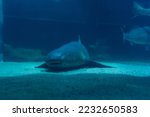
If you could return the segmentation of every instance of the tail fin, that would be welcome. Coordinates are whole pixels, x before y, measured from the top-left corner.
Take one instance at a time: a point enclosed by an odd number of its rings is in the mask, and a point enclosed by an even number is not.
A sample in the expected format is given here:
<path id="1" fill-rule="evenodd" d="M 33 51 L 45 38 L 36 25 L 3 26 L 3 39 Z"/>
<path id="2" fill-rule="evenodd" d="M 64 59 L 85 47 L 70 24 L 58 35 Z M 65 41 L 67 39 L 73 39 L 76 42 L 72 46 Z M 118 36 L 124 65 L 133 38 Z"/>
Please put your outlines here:
<path id="1" fill-rule="evenodd" d="M 140 14 L 143 9 L 143 7 L 141 5 L 134 1 L 133 4 L 133 10 L 134 16 L 131 18 L 134 18 L 140 15 L 142 14 Z"/>

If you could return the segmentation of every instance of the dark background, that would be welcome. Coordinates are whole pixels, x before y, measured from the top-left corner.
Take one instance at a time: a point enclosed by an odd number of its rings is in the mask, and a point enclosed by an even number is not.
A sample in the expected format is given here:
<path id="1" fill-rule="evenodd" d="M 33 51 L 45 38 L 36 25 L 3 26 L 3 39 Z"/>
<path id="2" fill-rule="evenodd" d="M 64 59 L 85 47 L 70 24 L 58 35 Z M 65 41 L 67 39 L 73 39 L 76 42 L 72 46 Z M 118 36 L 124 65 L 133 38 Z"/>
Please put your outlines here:
<path id="1" fill-rule="evenodd" d="M 134 16 L 133 9 L 133 0 L 4 0 L 3 5 L 4 3 L 4 42 L 17 47 L 32 48 L 51 50 L 56 48 L 68 42 L 73 41 L 78 39 L 78 35 L 80 35 L 82 41 L 86 47 L 90 50 L 89 45 L 91 44 L 95 44 L 96 41 L 103 40 L 108 47 L 109 45 L 109 52 L 116 57 L 143 58 L 150 58 L 150 52 L 145 50 L 143 46 L 136 45 L 132 46 L 127 42 L 123 42 L 121 27 L 126 26 L 124 30 L 128 30 L 128 28 L 137 25 L 149 25 L 150 18 L 146 16 L 138 17 L 131 19 L 132 16 Z M 149 2 L 148 0 L 136 0 L 141 3 Z"/>

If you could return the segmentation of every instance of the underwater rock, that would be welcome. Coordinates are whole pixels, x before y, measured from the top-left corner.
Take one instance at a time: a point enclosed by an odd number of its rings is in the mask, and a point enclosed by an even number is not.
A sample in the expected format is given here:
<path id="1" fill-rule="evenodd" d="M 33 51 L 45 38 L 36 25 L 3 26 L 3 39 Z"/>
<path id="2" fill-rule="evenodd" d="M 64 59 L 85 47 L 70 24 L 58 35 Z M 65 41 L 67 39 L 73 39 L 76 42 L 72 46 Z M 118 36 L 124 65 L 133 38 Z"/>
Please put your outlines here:
<path id="1" fill-rule="evenodd" d="M 43 55 L 41 50 L 35 49 L 22 48 L 12 47 L 11 45 L 5 44 L 4 45 L 4 52 L 5 60 L 21 61 L 39 61 L 43 60 L 45 56 Z"/>

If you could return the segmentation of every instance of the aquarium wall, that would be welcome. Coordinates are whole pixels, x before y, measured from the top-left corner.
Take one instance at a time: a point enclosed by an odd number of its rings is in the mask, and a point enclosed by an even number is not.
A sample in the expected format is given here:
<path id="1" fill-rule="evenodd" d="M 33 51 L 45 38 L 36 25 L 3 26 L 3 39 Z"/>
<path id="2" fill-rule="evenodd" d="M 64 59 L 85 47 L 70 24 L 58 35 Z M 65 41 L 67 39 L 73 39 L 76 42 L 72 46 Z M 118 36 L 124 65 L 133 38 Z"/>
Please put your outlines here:
<path id="1" fill-rule="evenodd" d="M 1 38 L 3 38 L 2 34 L 3 20 L 3 2 L 4 1 L 0 0 L 0 62 L 3 61 L 3 56 L 2 45 L 3 39 Z"/>

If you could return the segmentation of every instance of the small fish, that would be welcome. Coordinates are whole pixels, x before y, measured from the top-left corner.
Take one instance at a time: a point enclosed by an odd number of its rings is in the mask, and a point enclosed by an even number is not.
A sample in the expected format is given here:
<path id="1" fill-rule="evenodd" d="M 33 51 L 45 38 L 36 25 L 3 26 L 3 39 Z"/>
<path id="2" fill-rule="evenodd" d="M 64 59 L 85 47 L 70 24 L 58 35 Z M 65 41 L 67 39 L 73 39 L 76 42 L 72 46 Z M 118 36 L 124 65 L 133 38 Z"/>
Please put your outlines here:
<path id="1" fill-rule="evenodd" d="M 133 5 L 134 16 L 135 15 L 133 18 L 139 16 L 150 16 L 150 8 L 145 8 L 136 2 L 134 0 Z"/>
<path id="2" fill-rule="evenodd" d="M 150 27 L 146 26 L 142 27 L 135 27 L 133 28 L 129 31 L 125 33 L 124 31 L 123 34 L 123 39 L 126 40 L 127 40 L 133 44 L 137 44 L 141 45 L 150 46 Z"/>

